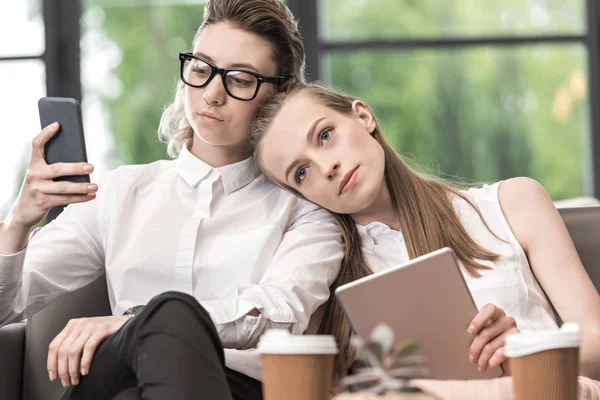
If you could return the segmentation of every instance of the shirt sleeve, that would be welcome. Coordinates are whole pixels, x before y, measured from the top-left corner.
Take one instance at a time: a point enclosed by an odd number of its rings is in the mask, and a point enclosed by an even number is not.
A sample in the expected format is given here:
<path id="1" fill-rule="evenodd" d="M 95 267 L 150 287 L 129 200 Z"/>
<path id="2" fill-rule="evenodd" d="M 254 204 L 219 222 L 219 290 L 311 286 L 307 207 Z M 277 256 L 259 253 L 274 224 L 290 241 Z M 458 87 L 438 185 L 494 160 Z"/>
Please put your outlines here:
<path id="1" fill-rule="evenodd" d="M 225 348 L 245 349 L 255 347 L 261 334 L 267 329 L 274 328 L 287 329 L 296 334 L 301 334 L 307 329 L 310 318 L 314 311 L 329 298 L 329 287 L 337 277 L 344 254 L 344 248 L 341 230 L 330 213 L 303 200 L 299 200 L 299 204 L 290 227 L 285 234 L 273 259 L 258 285 L 251 285 L 240 288 L 237 296 L 200 302 L 210 314 Z M 247 315 L 252 309 L 257 309 L 261 314 L 256 317 Z"/>
<path id="2" fill-rule="evenodd" d="M 104 273 L 104 255 L 99 225 L 101 217 L 100 205 L 104 200 L 104 191 L 105 179 L 100 179 L 97 198 L 88 202 L 69 205 L 57 218 L 33 235 L 27 247 L 19 253 L 11 255 L 0 255 L 0 326 L 21 320 L 28 317 L 62 294 L 73 291 L 90 283 Z"/>

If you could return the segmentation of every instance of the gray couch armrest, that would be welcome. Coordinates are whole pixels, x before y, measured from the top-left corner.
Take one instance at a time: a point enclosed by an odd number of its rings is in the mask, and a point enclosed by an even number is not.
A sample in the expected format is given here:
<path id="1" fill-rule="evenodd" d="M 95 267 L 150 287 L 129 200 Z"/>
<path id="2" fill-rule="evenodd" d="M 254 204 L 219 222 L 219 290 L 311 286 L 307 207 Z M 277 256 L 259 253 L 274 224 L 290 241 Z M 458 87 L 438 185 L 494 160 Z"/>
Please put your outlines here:
<path id="1" fill-rule="evenodd" d="M 0 393 L 2 398 L 9 399 L 21 399 L 22 394 L 23 374 L 26 331 L 26 322 L 20 322 L 7 325 L 0 329 Z"/>

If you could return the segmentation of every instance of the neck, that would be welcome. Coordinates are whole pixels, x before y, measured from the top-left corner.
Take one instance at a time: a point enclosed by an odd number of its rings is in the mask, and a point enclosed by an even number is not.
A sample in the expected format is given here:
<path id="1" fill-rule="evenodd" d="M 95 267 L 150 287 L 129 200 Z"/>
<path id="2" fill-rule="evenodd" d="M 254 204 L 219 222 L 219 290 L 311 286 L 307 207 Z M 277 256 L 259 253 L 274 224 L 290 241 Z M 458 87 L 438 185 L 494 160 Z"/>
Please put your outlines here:
<path id="1" fill-rule="evenodd" d="M 189 151 L 195 156 L 209 165 L 216 168 L 236 163 L 248 158 L 250 155 L 247 144 L 244 142 L 236 145 L 220 146 L 211 145 L 206 143 L 194 136 L 192 140 L 192 144 Z"/>
<path id="2" fill-rule="evenodd" d="M 374 222 L 380 222 L 385 224 L 395 230 L 400 230 L 400 226 L 397 214 L 392 203 L 391 195 L 384 180 L 381 186 L 379 194 L 369 207 L 357 213 L 351 215 L 357 224 L 364 225 Z"/>

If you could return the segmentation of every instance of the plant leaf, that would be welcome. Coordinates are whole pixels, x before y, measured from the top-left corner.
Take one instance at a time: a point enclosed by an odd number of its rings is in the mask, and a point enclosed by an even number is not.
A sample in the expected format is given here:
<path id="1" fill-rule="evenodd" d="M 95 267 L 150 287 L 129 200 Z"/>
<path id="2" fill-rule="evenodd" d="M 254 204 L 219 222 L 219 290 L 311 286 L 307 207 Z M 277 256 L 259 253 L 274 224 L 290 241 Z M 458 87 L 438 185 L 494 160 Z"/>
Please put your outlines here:
<path id="1" fill-rule="evenodd" d="M 393 349 L 394 343 L 394 333 L 392 329 L 388 325 L 384 324 L 378 324 L 372 331 L 370 337 L 370 342 L 375 342 L 380 343 L 384 354 L 390 353 Z"/>
<path id="2" fill-rule="evenodd" d="M 407 355 L 409 356 L 400 357 L 396 358 L 392 364 L 392 368 L 404 367 L 409 366 L 418 366 L 422 365 L 426 362 L 426 358 L 424 356 L 420 355 Z"/>
<path id="3" fill-rule="evenodd" d="M 419 349 L 419 345 L 416 339 L 408 342 L 398 343 L 394 348 L 393 355 L 395 359 L 408 356 L 415 352 Z"/>
<path id="4" fill-rule="evenodd" d="M 373 363 L 377 366 L 382 367 L 383 361 L 383 348 L 381 344 L 376 342 L 368 342 L 359 350 L 359 354 L 367 360 L 368 362 Z"/>

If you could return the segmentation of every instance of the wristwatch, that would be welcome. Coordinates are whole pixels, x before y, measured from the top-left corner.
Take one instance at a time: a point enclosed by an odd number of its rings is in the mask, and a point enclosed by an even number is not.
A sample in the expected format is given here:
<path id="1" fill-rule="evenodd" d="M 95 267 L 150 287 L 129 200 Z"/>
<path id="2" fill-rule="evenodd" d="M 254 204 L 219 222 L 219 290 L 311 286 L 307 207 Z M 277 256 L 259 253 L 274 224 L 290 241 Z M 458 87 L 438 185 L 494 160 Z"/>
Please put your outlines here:
<path id="1" fill-rule="evenodd" d="M 146 307 L 143 305 L 137 305 L 127 309 L 123 314 L 124 315 L 128 315 L 132 318 L 142 310 Z"/>

